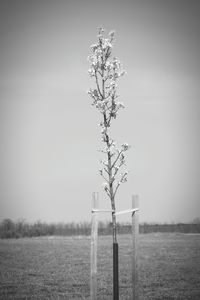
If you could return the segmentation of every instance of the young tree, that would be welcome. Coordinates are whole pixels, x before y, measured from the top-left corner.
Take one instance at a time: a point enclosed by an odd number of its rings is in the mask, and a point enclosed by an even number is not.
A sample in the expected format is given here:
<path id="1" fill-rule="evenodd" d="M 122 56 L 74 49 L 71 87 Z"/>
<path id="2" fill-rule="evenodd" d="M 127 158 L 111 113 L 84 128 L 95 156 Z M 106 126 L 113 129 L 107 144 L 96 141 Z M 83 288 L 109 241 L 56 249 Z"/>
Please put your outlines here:
<path id="1" fill-rule="evenodd" d="M 87 58 L 90 64 L 90 68 L 88 71 L 89 75 L 94 79 L 95 84 L 95 88 L 91 88 L 88 92 L 92 99 L 92 105 L 96 107 L 102 115 L 102 119 L 100 123 L 101 133 L 102 137 L 101 138 L 104 146 L 100 151 L 105 154 L 106 159 L 100 161 L 102 166 L 99 171 L 104 180 L 103 187 L 111 202 L 112 213 L 113 243 L 117 243 L 116 226 L 116 217 L 115 213 L 116 209 L 115 200 L 116 194 L 121 184 L 127 181 L 127 171 L 121 172 L 122 168 L 125 164 L 125 152 L 131 147 L 126 143 L 122 144 L 121 147 L 118 147 L 110 134 L 110 127 L 114 118 L 115 120 L 120 109 L 124 108 L 124 104 L 118 101 L 119 96 L 117 93 L 117 83 L 120 77 L 124 75 L 125 73 L 119 60 L 115 57 L 113 57 L 112 53 L 114 38 L 114 30 L 109 33 L 107 38 L 104 37 L 104 30 L 100 27 L 97 42 L 90 47 L 92 54 Z"/>

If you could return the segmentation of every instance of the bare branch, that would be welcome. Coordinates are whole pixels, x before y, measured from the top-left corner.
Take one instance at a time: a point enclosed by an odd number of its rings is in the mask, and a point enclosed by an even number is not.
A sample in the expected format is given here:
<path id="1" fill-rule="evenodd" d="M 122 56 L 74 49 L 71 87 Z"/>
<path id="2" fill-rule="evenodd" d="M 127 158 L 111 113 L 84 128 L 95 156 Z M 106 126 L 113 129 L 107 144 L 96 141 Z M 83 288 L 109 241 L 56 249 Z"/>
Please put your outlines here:
<path id="1" fill-rule="evenodd" d="M 120 157 L 121 153 L 122 155 L 122 149 L 121 152 L 120 150 L 116 159 L 112 165 L 111 167 L 113 170 L 113 168 L 117 162 Z"/>
<path id="2" fill-rule="evenodd" d="M 100 174 L 104 180 L 108 183 L 109 183 L 109 180 L 104 176 L 103 171 L 104 170 L 100 170 Z"/>
<path id="3" fill-rule="evenodd" d="M 122 176 L 116 187 L 116 188 L 114 192 L 114 198 L 118 189 L 122 182 L 123 183 L 126 181 L 124 180 L 127 175 L 127 172 L 125 172 Z"/>
<path id="4" fill-rule="evenodd" d="M 103 99 L 103 96 L 100 89 L 98 81 L 97 71 L 95 69 L 95 79 L 98 91 L 102 99 Z"/>

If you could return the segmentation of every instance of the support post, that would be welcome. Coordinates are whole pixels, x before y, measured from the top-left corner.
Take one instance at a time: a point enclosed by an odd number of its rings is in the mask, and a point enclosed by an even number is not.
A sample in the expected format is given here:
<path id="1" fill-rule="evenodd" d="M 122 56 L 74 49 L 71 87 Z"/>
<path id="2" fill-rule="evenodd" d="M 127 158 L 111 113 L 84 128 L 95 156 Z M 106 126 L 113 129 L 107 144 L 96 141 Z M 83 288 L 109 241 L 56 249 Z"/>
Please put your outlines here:
<path id="1" fill-rule="evenodd" d="M 92 215 L 91 234 L 91 275 L 90 290 L 91 300 L 97 300 L 97 249 L 98 229 L 98 213 L 95 212 L 96 209 L 98 209 L 98 193 L 94 192 L 92 196 Z"/>
<path id="2" fill-rule="evenodd" d="M 134 211 L 132 214 L 132 244 L 133 248 L 132 257 L 132 300 L 139 300 L 138 280 L 138 246 L 139 226 L 139 213 L 138 211 Z M 138 195 L 133 195 L 132 198 L 132 208 L 134 209 L 139 207 L 139 199 Z"/>
<path id="3" fill-rule="evenodd" d="M 113 243 L 113 300 L 119 300 L 119 284 L 118 267 L 118 243 Z"/>

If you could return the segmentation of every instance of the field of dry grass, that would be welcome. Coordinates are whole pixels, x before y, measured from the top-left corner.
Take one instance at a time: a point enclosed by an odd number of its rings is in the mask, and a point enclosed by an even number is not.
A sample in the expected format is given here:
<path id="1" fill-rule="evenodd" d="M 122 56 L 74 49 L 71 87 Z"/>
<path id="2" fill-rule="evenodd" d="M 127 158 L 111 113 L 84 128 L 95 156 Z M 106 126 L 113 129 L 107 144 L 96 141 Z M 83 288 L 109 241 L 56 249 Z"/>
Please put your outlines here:
<path id="1" fill-rule="evenodd" d="M 28 238 L 20 239 L 0 240 L 0 299 L 89 299 L 90 249 L 90 240 L 86 237 L 44 237 L 42 238 Z M 200 299 L 200 235 L 172 234 L 148 234 L 139 236 L 139 283 L 140 299 L 143 300 L 169 299 L 196 300 Z M 98 299 L 112 300 L 112 238 L 109 236 L 99 238 L 98 251 Z M 130 257 L 131 249 L 131 243 L 130 236 L 122 234 L 119 238 L 119 249 L 120 299 L 130 299 L 131 291 L 131 261 Z"/>

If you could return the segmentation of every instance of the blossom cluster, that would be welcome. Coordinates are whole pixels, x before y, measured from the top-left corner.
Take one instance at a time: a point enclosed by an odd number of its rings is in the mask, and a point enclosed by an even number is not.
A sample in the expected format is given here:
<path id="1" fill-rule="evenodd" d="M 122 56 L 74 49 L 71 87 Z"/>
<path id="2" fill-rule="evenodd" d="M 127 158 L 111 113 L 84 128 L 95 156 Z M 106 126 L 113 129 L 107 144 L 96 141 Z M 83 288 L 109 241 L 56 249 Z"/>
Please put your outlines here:
<path id="1" fill-rule="evenodd" d="M 110 98 L 111 94 L 107 95 L 107 97 L 102 97 L 100 91 L 99 93 L 98 89 L 90 89 L 88 92 L 88 93 L 91 97 L 93 100 L 92 105 L 94 105 L 102 114 L 107 113 L 108 113 L 111 118 L 116 118 L 118 112 L 121 108 L 125 108 L 124 104 L 125 103 L 114 100 L 119 96 L 115 95 Z M 116 93 L 116 86 L 112 85 L 112 88 L 114 88 L 114 93 Z"/>
<path id="2" fill-rule="evenodd" d="M 121 169 L 121 167 L 126 165 L 124 152 L 126 152 L 130 147 L 131 146 L 126 143 L 122 144 L 120 148 L 116 146 L 115 142 L 111 140 L 111 141 L 110 145 L 105 147 L 106 148 L 99 150 L 103 153 L 106 154 L 110 153 L 109 154 L 112 159 L 112 162 L 110 166 L 109 165 L 107 160 L 101 160 L 100 162 L 102 166 L 99 170 L 99 174 L 103 177 L 105 181 L 103 185 L 102 186 L 109 196 L 110 196 L 109 191 L 109 182 L 114 188 L 114 195 L 115 195 L 121 183 L 126 183 L 127 179 L 128 172 L 126 171 L 119 174 L 118 174 Z M 109 178 L 109 174 L 111 175 Z"/>
<path id="3" fill-rule="evenodd" d="M 119 110 L 125 107 L 124 106 L 123 102 L 118 101 L 117 86 L 119 78 L 125 74 L 121 63 L 117 58 L 112 56 L 112 52 L 114 40 L 114 30 L 109 33 L 107 38 L 104 37 L 104 30 L 100 28 L 97 42 L 90 47 L 92 54 L 87 58 L 90 64 L 90 68 L 88 71 L 89 76 L 93 78 L 95 82 L 95 88 L 91 88 L 88 93 L 92 99 L 92 105 L 96 107 L 100 112 L 102 114 L 103 118 L 99 125 L 101 129 L 102 141 L 106 145 L 100 151 L 106 155 L 106 160 L 101 160 L 101 169 L 98 171 L 105 181 L 103 187 L 110 198 L 112 202 L 119 187 L 122 183 L 127 182 L 127 176 L 128 172 L 119 173 L 120 168 L 125 165 L 125 157 L 124 153 L 131 147 L 126 143 L 122 144 L 121 147 L 117 147 L 115 141 L 110 137 L 109 130 L 112 120 L 116 118 Z"/>
<path id="4" fill-rule="evenodd" d="M 114 39 L 114 31 L 111 31 L 108 36 L 108 39 L 103 37 L 104 30 L 101 28 L 99 31 L 98 39 L 97 43 L 91 45 L 91 49 L 92 55 L 88 56 L 88 60 L 90 64 L 90 68 L 88 72 L 90 76 L 95 78 L 96 88 L 94 89 L 90 89 L 88 92 L 92 99 L 92 103 L 101 113 L 105 113 L 109 114 L 110 119 L 116 118 L 119 109 L 124 108 L 124 104 L 122 102 L 118 102 L 117 99 L 119 97 L 116 92 L 117 90 L 117 82 L 119 78 L 125 74 L 125 70 L 123 70 L 121 62 L 115 57 L 112 57 L 112 51 Z"/>

